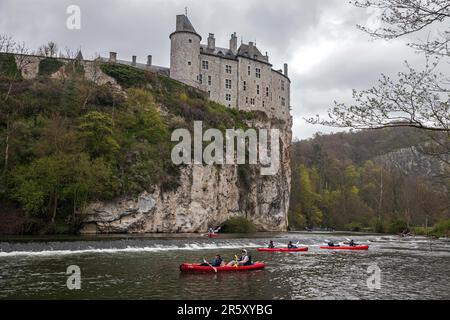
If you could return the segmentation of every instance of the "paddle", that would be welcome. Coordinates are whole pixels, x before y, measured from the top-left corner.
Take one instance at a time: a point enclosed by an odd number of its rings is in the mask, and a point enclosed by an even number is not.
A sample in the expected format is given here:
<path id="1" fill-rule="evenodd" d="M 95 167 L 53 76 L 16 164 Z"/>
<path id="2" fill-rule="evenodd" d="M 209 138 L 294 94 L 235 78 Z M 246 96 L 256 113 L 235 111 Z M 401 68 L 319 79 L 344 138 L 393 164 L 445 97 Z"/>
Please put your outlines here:
<path id="1" fill-rule="evenodd" d="M 217 268 L 213 267 L 206 259 L 205 257 L 204 259 L 204 263 L 208 264 L 215 272 L 215 273 L 219 272 L 217 270 Z"/>

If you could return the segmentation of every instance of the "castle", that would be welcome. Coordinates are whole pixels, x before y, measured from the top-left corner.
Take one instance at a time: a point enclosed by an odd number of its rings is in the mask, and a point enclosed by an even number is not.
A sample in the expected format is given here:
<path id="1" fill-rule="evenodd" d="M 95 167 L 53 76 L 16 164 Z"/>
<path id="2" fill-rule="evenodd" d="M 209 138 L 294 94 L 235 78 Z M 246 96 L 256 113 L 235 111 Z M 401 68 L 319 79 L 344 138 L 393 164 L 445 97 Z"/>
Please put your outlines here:
<path id="1" fill-rule="evenodd" d="M 290 118 L 290 80 L 288 76 L 288 65 L 284 64 L 284 72 L 280 70 L 274 70 L 269 62 L 268 54 L 262 55 L 254 43 L 242 44 L 238 49 L 236 32 L 231 35 L 229 48 L 216 47 L 214 34 L 209 34 L 206 44 L 201 44 L 202 37 L 197 33 L 186 15 L 178 15 L 176 19 L 176 31 L 170 35 L 171 45 L 170 70 L 170 77 L 181 82 L 200 89 L 209 94 L 210 99 L 229 107 L 247 111 L 256 110 L 263 111 L 275 117 Z"/>
<path id="2" fill-rule="evenodd" d="M 292 124 L 292 118 L 290 114 L 290 80 L 288 76 L 288 65 L 284 64 L 284 70 L 277 70 L 273 69 L 267 54 L 263 55 L 253 42 L 238 46 L 236 32 L 231 35 L 229 48 L 216 47 L 214 34 L 209 34 L 206 44 L 201 44 L 202 38 L 196 31 L 186 15 L 176 15 L 176 29 L 170 36 L 171 43 L 170 62 L 170 68 L 156 66 L 152 64 L 152 56 L 148 55 L 146 64 L 138 63 L 136 55 L 132 57 L 132 61 L 118 60 L 116 52 L 110 52 L 109 58 L 100 57 L 99 59 L 104 62 L 123 64 L 169 76 L 176 80 L 201 90 L 209 95 L 210 99 L 231 108 L 247 111 L 261 111 L 266 113 L 269 117 L 283 120 Z M 28 55 L 22 69 L 22 75 L 26 78 L 35 78 L 39 71 L 39 62 L 45 57 Z M 88 78 L 92 78 L 96 68 L 91 61 L 83 60 L 82 53 L 78 52 L 76 59 L 83 62 Z M 104 76 L 99 82 L 113 82 L 114 80 Z M 66 62 L 71 59 L 59 57 Z M 52 76 L 59 77 L 59 72 Z"/>
<path id="3" fill-rule="evenodd" d="M 216 47 L 214 34 L 209 34 L 206 44 L 201 44 L 202 38 L 196 31 L 186 15 L 176 15 L 176 29 L 170 36 L 171 43 L 170 64 L 169 69 L 152 65 L 152 55 L 147 56 L 147 64 L 139 64 L 134 55 L 131 62 L 117 60 L 117 53 L 111 51 L 109 59 L 103 59 L 106 61 L 125 64 L 167 75 L 176 80 L 206 92 L 212 100 L 229 107 L 247 111 L 263 111 L 271 117 L 290 121 L 290 86 L 291 82 L 288 76 L 288 65 L 284 64 L 284 70 L 276 70 L 272 68 L 267 54 L 263 55 L 253 42 L 246 44 L 241 44 L 239 48 L 236 33 L 231 35 L 229 48 Z"/>

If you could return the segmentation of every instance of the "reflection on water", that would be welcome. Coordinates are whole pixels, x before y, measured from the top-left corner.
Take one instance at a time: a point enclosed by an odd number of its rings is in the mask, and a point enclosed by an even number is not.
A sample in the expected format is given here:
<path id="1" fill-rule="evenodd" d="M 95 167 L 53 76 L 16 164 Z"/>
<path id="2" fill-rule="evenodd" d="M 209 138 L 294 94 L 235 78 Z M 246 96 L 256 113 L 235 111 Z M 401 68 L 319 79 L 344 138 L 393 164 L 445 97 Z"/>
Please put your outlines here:
<path id="1" fill-rule="evenodd" d="M 232 237 L 210 240 L 198 236 L 158 237 L 112 238 L 106 237 L 46 240 L 0 242 L 0 298 L 55 299 L 207 299 L 450 299 L 450 242 L 443 240 L 435 241 L 431 244 L 424 238 L 404 239 L 393 237 L 367 236 L 353 236 L 357 241 L 370 244 L 369 252 L 335 252 L 321 251 L 318 247 L 328 240 L 342 240 L 350 236 L 342 235 L 293 233 L 295 234 L 261 235 L 250 238 Z M 255 260 L 264 261 L 269 265 L 265 270 L 241 273 L 182 274 L 179 270 L 180 263 L 201 261 L 205 257 L 210 258 L 218 252 L 229 261 L 243 247 L 251 250 Z M 254 249 L 267 243 L 272 236 L 277 243 L 285 243 L 289 240 L 310 246 L 309 253 L 256 253 Z M 79 265 L 82 273 L 82 290 L 71 291 L 66 288 L 66 270 L 69 265 Z M 381 290 L 371 290 L 367 288 L 368 267 L 375 263 L 381 270 Z"/>

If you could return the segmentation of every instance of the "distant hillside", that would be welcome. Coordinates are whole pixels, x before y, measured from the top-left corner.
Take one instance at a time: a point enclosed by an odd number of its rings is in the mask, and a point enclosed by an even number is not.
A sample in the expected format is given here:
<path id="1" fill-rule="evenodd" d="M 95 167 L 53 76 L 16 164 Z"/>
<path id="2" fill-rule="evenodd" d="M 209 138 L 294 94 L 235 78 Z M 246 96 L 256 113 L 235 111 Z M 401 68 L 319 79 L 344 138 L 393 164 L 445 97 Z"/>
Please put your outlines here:
<path id="1" fill-rule="evenodd" d="M 449 216 L 450 199 L 448 190 L 450 185 L 449 178 L 450 169 L 448 163 L 422 153 L 414 146 L 424 146 L 428 141 L 429 137 L 419 130 L 404 128 L 323 135 L 317 135 L 312 139 L 295 142 L 293 146 L 292 159 L 293 180 L 290 213 L 291 228 L 298 229 L 319 227 L 356 230 L 367 229 L 396 232 L 402 230 L 387 230 L 406 228 L 413 225 L 424 225 L 428 215 L 429 223 L 437 222 Z"/>

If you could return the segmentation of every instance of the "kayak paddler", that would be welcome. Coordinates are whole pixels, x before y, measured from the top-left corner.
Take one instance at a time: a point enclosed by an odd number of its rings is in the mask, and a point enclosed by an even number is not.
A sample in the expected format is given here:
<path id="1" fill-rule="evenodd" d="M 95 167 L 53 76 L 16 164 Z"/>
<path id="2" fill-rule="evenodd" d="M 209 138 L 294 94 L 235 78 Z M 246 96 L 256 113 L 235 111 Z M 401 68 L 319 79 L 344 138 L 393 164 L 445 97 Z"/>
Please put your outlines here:
<path id="1" fill-rule="evenodd" d="M 252 261 L 251 257 L 248 253 L 246 249 L 243 249 L 241 252 L 241 256 L 238 258 L 235 260 L 230 262 L 228 265 L 229 266 L 249 266 L 253 264 Z"/>
<path id="2" fill-rule="evenodd" d="M 270 249 L 274 249 L 275 248 L 274 243 L 272 240 L 269 242 L 268 248 Z"/>
<path id="3" fill-rule="evenodd" d="M 288 249 L 297 249 L 297 246 L 293 245 L 292 241 L 289 241 L 288 245 Z"/>
<path id="4" fill-rule="evenodd" d="M 339 245 L 335 245 L 334 242 L 330 241 L 328 244 L 329 247 L 339 247 Z"/>
<path id="5" fill-rule="evenodd" d="M 352 247 L 357 246 L 357 245 L 352 238 L 350 241 L 346 242 L 344 242 L 344 244 L 349 246 Z"/>
<path id="6" fill-rule="evenodd" d="M 223 261 L 220 255 L 218 253 L 213 260 L 209 263 L 204 258 L 204 263 L 199 266 L 204 266 L 221 267 L 223 263 Z"/>

